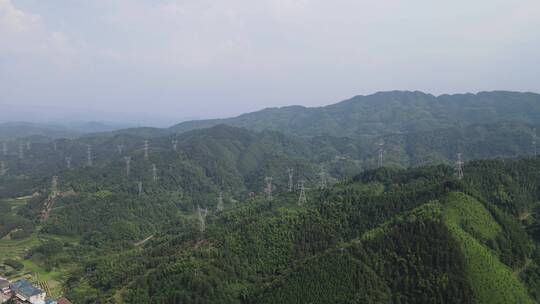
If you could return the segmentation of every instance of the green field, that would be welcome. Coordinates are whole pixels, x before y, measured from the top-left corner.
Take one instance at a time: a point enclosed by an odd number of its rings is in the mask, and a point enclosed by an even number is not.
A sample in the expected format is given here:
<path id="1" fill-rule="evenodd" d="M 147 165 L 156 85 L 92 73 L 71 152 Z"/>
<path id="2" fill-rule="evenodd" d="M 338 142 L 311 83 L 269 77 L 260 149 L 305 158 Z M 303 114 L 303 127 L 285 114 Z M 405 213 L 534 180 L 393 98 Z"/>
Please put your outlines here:
<path id="1" fill-rule="evenodd" d="M 29 237 L 18 240 L 14 240 L 7 238 L 0 239 L 0 262 L 10 259 L 20 261 L 24 266 L 23 270 L 17 271 L 6 265 L 5 271 L 0 270 L 0 275 L 7 277 L 11 280 L 15 280 L 21 278 L 27 278 L 44 287 L 50 291 L 52 296 L 56 296 L 60 294 L 62 288 L 61 283 L 69 270 L 69 264 L 63 267 L 52 271 L 48 271 L 33 261 L 24 258 L 29 251 L 33 248 L 48 240 L 58 240 L 64 242 L 74 243 L 78 242 L 78 238 L 63 237 L 46 235 L 39 233 L 39 225 L 34 232 Z M 13 213 L 19 208 L 27 203 L 28 197 L 6 200 L 12 207 Z"/>

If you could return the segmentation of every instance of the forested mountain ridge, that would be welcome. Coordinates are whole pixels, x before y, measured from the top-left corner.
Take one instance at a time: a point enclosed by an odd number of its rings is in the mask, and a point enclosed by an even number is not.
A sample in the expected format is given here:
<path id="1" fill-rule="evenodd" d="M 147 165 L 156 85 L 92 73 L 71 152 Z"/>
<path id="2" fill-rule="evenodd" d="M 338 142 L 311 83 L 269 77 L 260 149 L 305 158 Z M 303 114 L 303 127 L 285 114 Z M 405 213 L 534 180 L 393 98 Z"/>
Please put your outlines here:
<path id="1" fill-rule="evenodd" d="M 123 125 L 110 125 L 98 122 L 71 123 L 63 124 L 40 123 L 18 122 L 6 122 L 4 123 L 0 123 L 0 141 L 10 141 L 14 140 L 27 141 L 44 141 L 57 138 L 76 138 L 84 134 L 99 132 L 108 132 L 126 127 Z"/>
<path id="2" fill-rule="evenodd" d="M 31 245 L 7 254 L 22 264 L 22 271 L 56 275 L 58 287 L 77 303 L 431 303 L 531 303 L 540 299 L 539 203 L 540 163 L 534 158 L 537 94 L 501 92 L 458 95 L 467 100 L 467 112 L 453 96 L 434 96 L 416 92 L 387 92 L 326 107 L 324 116 L 307 115 L 305 121 L 320 120 L 318 132 L 306 125 L 306 134 L 286 134 L 270 127 L 232 126 L 226 123 L 184 132 L 154 128 L 138 128 L 90 134 L 74 138 L 7 141 L 0 159 L 5 169 L 0 174 L 0 250 L 13 247 L 12 242 Z M 377 131 L 348 136 L 345 121 L 363 119 L 359 127 Z M 466 162 L 464 180 L 456 178 L 452 167 L 459 152 Z M 395 109 L 411 103 L 412 112 L 376 113 L 378 101 Z M 330 123 L 343 131 L 335 136 L 318 134 L 337 116 L 343 124 Z M 24 274 L 7 264 L 17 265 L 10 259 L 0 273 L 13 278 Z M 307 189 L 307 202 L 298 199 L 300 184 Z M 304 107 L 290 107 L 298 118 L 305 114 Z M 381 142 L 382 146 L 382 167 L 377 169 Z M 274 197 L 268 197 L 269 179 Z M 271 112 L 267 121 L 278 121 Z M 289 185 L 289 168 L 294 173 Z M 508 105 L 514 99 L 519 100 L 515 106 Z M 58 177 L 53 187 L 52 176 Z"/>
<path id="3" fill-rule="evenodd" d="M 32 143 L 30 147 L 22 143 L 22 159 L 19 158 L 20 142 L 7 142 L 7 154 L 1 158 L 7 171 L 1 177 L 0 194 L 11 196 L 28 192 L 29 188 L 23 185 L 43 186 L 54 174 L 62 175 L 67 174 L 70 179 L 77 179 L 97 170 L 120 177 L 125 173 L 125 157 L 130 156 L 134 179 L 139 173 L 142 182 L 150 176 L 151 165 L 156 164 L 159 174 L 187 175 L 180 180 L 186 181 L 192 179 L 189 183 L 210 185 L 213 193 L 218 187 L 239 194 L 262 189 L 265 176 L 275 176 L 274 186 L 285 187 L 287 182 L 286 169 L 292 168 L 307 181 L 316 183 L 322 171 L 331 180 L 340 179 L 377 166 L 378 156 L 378 143 L 384 142 L 383 163 L 388 166 L 407 167 L 427 164 L 454 163 L 458 152 L 463 154 L 465 160 L 483 159 L 500 157 L 504 158 L 534 154 L 534 148 L 531 142 L 533 135 L 533 126 L 510 123 L 499 123 L 486 125 L 477 124 L 462 128 L 436 129 L 417 133 L 391 134 L 371 139 L 324 136 L 304 137 L 292 136 L 273 131 L 254 132 L 245 129 L 221 125 L 206 129 L 192 131 L 176 135 L 170 134 L 151 137 L 142 136 L 138 133 L 98 134 L 86 135 L 77 139 L 64 139 Z M 84 170 L 88 161 L 87 146 L 90 145 L 94 169 Z M 149 140 L 149 161 L 144 161 L 143 148 L 145 140 Z M 67 157 L 72 170 L 67 170 Z M 173 151 L 173 141 L 176 141 L 176 151 Z M 179 180 L 169 186 L 178 185 Z"/>
<path id="4" fill-rule="evenodd" d="M 56 151 L 52 142 L 34 144 L 19 160 L 16 153 L 10 152 L 7 163 L 10 170 L 0 178 L 3 198 L 35 193 L 28 202 L 10 213 L 10 202 L 1 202 L 0 232 L 6 237 L 21 239 L 39 237 L 38 246 L 26 254 L 29 261 L 50 270 L 63 273 L 65 293 L 77 303 L 335 303 L 336 299 L 352 303 L 410 303 L 443 301 L 450 303 L 508 303 L 508 299 L 520 299 L 522 304 L 537 300 L 540 275 L 538 256 L 540 162 L 534 158 L 472 161 L 465 166 L 465 179 L 456 180 L 452 167 L 443 165 L 404 169 L 393 166 L 368 171 L 349 179 L 351 172 L 368 169 L 376 159 L 376 151 L 366 151 L 362 140 L 324 136 L 307 138 L 286 135 L 273 131 L 256 132 L 219 124 L 213 128 L 150 138 L 148 161 L 144 157 L 144 138 L 131 134 L 108 136 L 93 135 L 78 139 L 56 141 Z M 388 146 L 400 140 L 406 155 L 422 155 L 422 151 L 407 154 L 416 149 L 434 148 L 426 152 L 450 155 L 455 151 L 446 151 L 456 141 L 465 144 L 456 148 L 478 153 L 499 153 L 496 145 L 492 150 L 477 143 L 503 135 L 508 144 L 499 146 L 501 155 L 515 150 L 517 154 L 530 149 L 529 136 L 509 136 L 526 132 L 520 124 L 501 123 L 496 125 L 475 125 L 464 135 L 460 128 L 434 130 L 410 139 L 398 134 L 383 137 Z M 287 190 L 287 168 L 295 168 L 294 185 L 304 178 L 307 189 L 307 203 L 298 206 L 298 192 Z M 274 176 L 274 200 L 267 200 L 263 191 L 266 176 Z M 51 175 L 59 176 L 58 195 L 50 200 Z M 335 186 L 319 191 L 320 171 L 325 169 L 327 181 Z M 86 144 L 92 144 L 92 166 L 86 164 Z M 201 229 L 199 207 L 209 210 Z M 65 155 L 73 155 L 73 168 L 67 170 Z M 224 211 L 218 211 L 219 192 L 223 194 Z M 128 177 L 124 157 L 131 157 L 131 170 Z M 152 175 L 152 163 L 158 168 L 155 180 Z M 392 154 L 387 152 L 385 159 L 392 165 Z M 372 153 L 364 163 L 360 157 L 365 153 Z M 43 207 L 53 203 L 44 218 Z M 142 192 L 138 193 L 137 182 L 142 182 Z"/>
<path id="5" fill-rule="evenodd" d="M 0 123 L 0 141 L 7 141 L 19 139 L 23 139 L 29 137 L 37 137 L 60 138 L 74 138 L 82 134 L 77 131 L 69 129 L 65 127 L 57 125 L 43 124 L 32 123 L 16 122 L 11 122 L 9 123 Z"/>
<path id="6" fill-rule="evenodd" d="M 482 92 L 475 94 L 459 94 L 435 96 L 416 91 L 387 91 L 365 96 L 356 96 L 348 100 L 324 107 L 308 108 L 300 106 L 291 106 L 280 108 L 271 108 L 230 118 L 184 122 L 169 128 L 173 131 L 180 132 L 209 127 L 217 124 L 224 124 L 256 130 L 275 130 L 283 133 L 304 136 L 326 135 L 355 137 L 362 136 L 378 136 L 390 133 L 411 133 L 451 127 L 462 127 L 474 124 L 490 124 L 500 122 L 508 122 L 534 124 L 540 120 L 540 94 L 502 91 Z"/>
<path id="7" fill-rule="evenodd" d="M 202 230 L 197 216 L 180 217 L 167 223 L 141 248 L 135 247 L 110 256 L 85 257 L 84 270 L 69 279 L 68 295 L 82 303 L 105 303 L 113 298 L 120 303 L 311 303 L 465 303 L 533 303 L 539 299 L 537 289 L 540 285 L 539 224 L 538 186 L 540 182 L 540 162 L 533 159 L 479 161 L 465 165 L 465 179 L 458 180 L 450 166 L 432 166 L 406 170 L 385 168 L 369 171 L 326 189 L 311 189 L 306 204 L 298 205 L 297 193 L 277 190 L 272 201 L 260 197 L 238 202 L 226 200 L 225 210 L 220 212 L 212 207 Z M 83 245 L 91 251 L 98 245 L 86 239 Z"/>

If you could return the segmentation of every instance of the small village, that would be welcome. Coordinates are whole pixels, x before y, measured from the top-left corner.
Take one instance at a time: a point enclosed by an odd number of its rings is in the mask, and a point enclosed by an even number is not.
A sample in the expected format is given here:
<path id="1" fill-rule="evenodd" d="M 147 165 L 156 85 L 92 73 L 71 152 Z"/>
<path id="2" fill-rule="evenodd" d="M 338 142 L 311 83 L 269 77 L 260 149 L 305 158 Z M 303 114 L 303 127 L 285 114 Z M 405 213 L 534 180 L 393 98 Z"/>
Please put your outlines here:
<path id="1" fill-rule="evenodd" d="M 11 283 L 8 279 L 0 277 L 0 304 L 6 303 L 15 304 L 25 304 L 29 303 L 34 304 L 72 304 L 69 300 L 64 297 L 62 297 L 55 299 L 47 297 L 47 293 L 24 278 Z"/>

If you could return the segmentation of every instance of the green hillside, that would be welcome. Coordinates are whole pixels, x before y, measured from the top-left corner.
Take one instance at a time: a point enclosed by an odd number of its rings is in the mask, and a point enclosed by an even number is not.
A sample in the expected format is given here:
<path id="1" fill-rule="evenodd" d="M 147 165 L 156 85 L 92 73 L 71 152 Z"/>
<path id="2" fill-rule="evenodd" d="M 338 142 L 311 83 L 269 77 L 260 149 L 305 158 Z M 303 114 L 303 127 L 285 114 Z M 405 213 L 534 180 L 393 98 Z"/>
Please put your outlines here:
<path id="1" fill-rule="evenodd" d="M 184 132 L 195 129 L 206 128 L 219 124 L 224 124 L 256 130 L 274 130 L 289 134 L 304 136 L 326 135 L 355 137 L 376 136 L 395 133 L 413 133 L 453 127 L 462 127 L 474 124 L 490 124 L 500 122 L 509 122 L 529 124 L 536 124 L 540 118 L 540 95 L 532 93 L 524 93 L 500 91 L 436 96 L 416 91 L 388 91 L 365 96 L 357 96 L 342 102 L 323 107 L 309 108 L 298 106 L 265 109 L 261 111 L 245 114 L 234 118 L 184 122 L 170 128 L 177 132 Z"/>
<path id="2" fill-rule="evenodd" d="M 152 238 L 140 247 L 123 242 L 123 248 L 113 247 L 97 237 L 84 237 L 80 247 L 100 255 L 84 254 L 81 272 L 74 272 L 69 284 L 69 296 L 83 303 L 104 302 L 111 298 L 124 303 L 322 303 L 492 303 L 533 303 L 536 269 L 532 248 L 538 245 L 525 228 L 535 222 L 535 218 L 529 218 L 530 223 L 519 224 L 514 216 L 497 207 L 497 202 L 489 202 L 481 193 L 488 190 L 478 183 L 482 178 L 508 176 L 520 181 L 513 185 L 505 185 L 503 180 L 489 186 L 506 188 L 509 193 L 522 192 L 530 184 L 518 176 L 529 174 L 523 168 L 540 169 L 539 161 L 524 159 L 513 161 L 478 161 L 465 167 L 466 179 L 462 181 L 455 180 L 452 168 L 441 166 L 404 170 L 387 168 L 367 172 L 323 191 L 309 190 L 307 206 L 297 206 L 296 197 L 280 191 L 272 202 L 259 197 L 249 201 L 228 202 L 226 210 L 220 213 L 211 211 L 206 221 L 206 229 L 201 233 L 195 212 L 166 215 L 161 227 L 138 234 L 122 234 L 130 219 L 110 228 L 117 233 L 116 242 L 122 239 L 136 240 L 152 233 Z M 533 211 L 536 202 L 510 202 Z M 148 213 L 141 216 L 152 219 L 150 208 Z M 174 206 L 160 206 L 168 210 L 174 210 Z M 482 171 L 482 177 L 476 177 L 475 171 Z M 530 194 L 536 197 L 538 192 L 531 190 Z"/>
<path id="3" fill-rule="evenodd" d="M 444 220 L 454 236 L 459 242 L 465 258 L 466 269 L 470 277 L 475 299 L 479 303 L 533 303 L 529 297 L 526 288 L 513 274 L 511 268 L 501 262 L 493 251 L 481 244 L 480 240 L 492 240 L 501 232 L 501 227 L 483 206 L 477 200 L 462 194 L 451 194 L 446 200 L 444 207 Z"/>
<path id="4" fill-rule="evenodd" d="M 56 293 L 62 291 L 76 303 L 337 303 L 532 303 L 539 300 L 540 272 L 539 228 L 540 210 L 540 160 L 530 157 L 496 159 L 497 157 L 530 152 L 530 129 L 521 124 L 497 123 L 383 136 L 385 142 L 384 167 L 376 169 L 378 138 L 366 139 L 327 136 L 301 137 L 267 130 L 259 132 L 224 125 L 177 134 L 151 134 L 147 130 L 89 135 L 79 138 L 34 143 L 21 160 L 12 149 L 18 142 L 10 142 L 10 151 L 4 159 L 9 169 L 0 179 L 0 234 L 3 250 L 9 253 L 9 258 L 0 259 L 0 276 L 26 275 L 52 281 Z M 457 179 L 452 166 L 441 164 L 452 162 L 452 154 L 465 148 L 473 158 L 496 158 L 470 161 L 464 167 L 465 179 Z M 265 177 L 272 176 L 272 201 L 265 192 Z M 299 183 L 303 179 L 307 202 L 299 204 Z M 506 145 L 492 147 L 482 144 L 495 138 L 503 138 Z M 51 177 L 58 176 L 58 193 L 52 193 Z M 92 146 L 92 166 L 87 165 L 87 144 Z M 292 190 L 288 186 L 288 168 L 294 169 Z M 144 155 L 144 140 L 149 140 L 148 160 Z M 322 171 L 328 186 L 320 189 Z M 125 157 L 130 157 L 130 174 L 126 170 Z M 71 169 L 67 168 L 65 156 L 71 156 Z"/>

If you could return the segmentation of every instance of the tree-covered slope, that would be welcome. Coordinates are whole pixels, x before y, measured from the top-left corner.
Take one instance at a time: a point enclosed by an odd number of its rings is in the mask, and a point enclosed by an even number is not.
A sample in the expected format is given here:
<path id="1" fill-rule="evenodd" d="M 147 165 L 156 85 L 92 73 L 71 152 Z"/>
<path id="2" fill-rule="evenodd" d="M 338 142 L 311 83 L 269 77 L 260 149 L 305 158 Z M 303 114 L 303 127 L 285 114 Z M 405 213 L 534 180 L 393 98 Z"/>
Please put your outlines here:
<path id="1" fill-rule="evenodd" d="M 152 163 L 156 164 L 160 171 L 182 164 L 188 172 L 201 172 L 215 183 L 237 191 L 262 189 L 264 176 L 275 176 L 274 185 L 278 187 L 286 187 L 287 179 L 285 172 L 288 168 L 294 168 L 297 176 L 302 175 L 307 181 L 314 181 L 322 170 L 330 180 L 351 176 L 363 170 L 375 168 L 378 162 L 378 143 L 384 142 L 384 165 L 402 167 L 455 162 L 457 153 L 462 152 L 465 160 L 531 155 L 534 151 L 531 141 L 533 136 L 533 126 L 509 123 L 499 123 L 486 125 L 471 125 L 464 128 L 437 129 L 415 133 L 391 134 L 369 139 L 325 136 L 318 136 L 309 138 L 286 135 L 272 131 L 255 132 L 244 129 L 220 125 L 207 129 L 192 131 L 177 135 L 146 136 L 145 130 L 140 133 L 94 134 L 75 139 L 65 139 L 31 143 L 30 149 L 23 143 L 23 159 L 18 158 L 20 142 L 7 142 L 7 154 L 0 157 L 7 169 L 5 174 L 0 176 L 0 193 L 7 193 L 12 189 L 22 189 L 24 184 L 37 184 L 36 178 L 48 178 L 52 175 L 67 170 L 66 158 L 70 158 L 72 167 L 78 174 L 84 174 L 87 161 L 87 145 L 91 145 L 93 164 L 98 168 L 120 172 L 126 156 L 131 156 L 133 169 L 149 170 Z M 149 140 L 149 161 L 143 161 L 143 142 Z M 177 140 L 177 151 L 172 150 L 172 140 Z M 120 144 L 122 152 L 117 151 Z"/>
<path id="2" fill-rule="evenodd" d="M 68 295 L 78 303 L 270 303 L 329 303 L 347 301 L 354 303 L 401 303 L 436 302 L 488 303 L 518 299 L 525 303 L 538 297 L 534 290 L 540 283 L 537 258 L 540 161 L 533 158 L 468 161 L 464 168 L 465 178 L 458 181 L 451 166 L 441 165 L 404 169 L 392 156 L 401 155 L 401 160 L 419 158 L 427 152 L 450 158 L 454 152 L 446 151 L 457 141 L 477 156 L 500 150 L 478 147 L 477 143 L 498 134 L 516 134 L 526 131 L 519 126 L 504 123 L 500 129 L 482 125 L 470 125 L 473 135 L 461 134 L 459 128 L 444 129 L 450 141 L 437 140 L 439 130 L 421 132 L 422 138 L 400 134 L 384 137 L 387 146 L 398 145 L 403 153 L 385 152 L 385 161 L 389 166 L 347 177 L 373 166 L 376 153 L 365 146 L 380 140 L 322 136 L 305 138 L 269 131 L 258 132 L 222 125 L 175 135 L 160 135 L 149 139 L 148 159 L 144 158 L 143 143 L 146 138 L 136 134 L 93 134 L 77 139 L 52 142 L 36 143 L 20 159 L 11 151 L 6 159 L 10 170 L 0 178 L 0 191 L 3 197 L 34 195 L 25 204 L 11 210 L 0 204 L 6 214 L 0 217 L 0 230 L 4 236 L 30 237 L 41 245 L 20 258 L 54 271 L 67 264 L 71 267 L 63 285 Z M 298 189 L 288 190 L 287 168 L 294 168 L 294 185 L 304 178 L 307 189 L 307 203 L 298 205 Z M 517 151 L 530 149 L 526 137 L 507 137 Z M 265 176 L 273 176 L 273 200 L 268 200 L 263 192 Z M 318 189 L 322 169 L 332 187 Z M 92 166 L 86 165 L 86 144 L 92 145 Z M 51 191 L 52 175 L 59 176 L 58 194 Z M 216 210 L 220 191 L 223 195 L 224 212 Z M 66 169 L 65 156 L 72 156 L 72 169 Z M 199 215 L 198 206 L 209 209 L 208 216 Z M 129 177 L 126 171 L 125 156 L 131 159 Z M 48 240 L 65 238 L 76 241 L 52 243 Z M 421 147 L 431 145 L 435 149 L 423 151 Z M 205 226 L 201 228 L 200 217 L 205 217 Z M 155 180 L 152 171 L 154 163 L 157 167 Z"/>
<path id="3" fill-rule="evenodd" d="M 233 118 L 184 122 L 170 128 L 174 131 L 180 132 L 209 127 L 219 124 L 224 124 L 256 130 L 274 130 L 289 134 L 308 136 L 324 135 L 357 137 L 362 136 L 378 136 L 393 133 L 412 133 L 454 127 L 461 127 L 473 124 L 491 124 L 501 122 L 510 122 L 528 124 L 534 124 L 540 120 L 540 95 L 532 93 L 524 93 L 500 91 L 486 92 L 475 94 L 462 94 L 434 96 L 420 92 L 392 91 L 390 92 L 381 92 L 365 96 L 357 96 L 345 101 L 324 107 L 308 108 L 297 106 L 267 109 L 260 111 L 241 115 Z"/>
<path id="4" fill-rule="evenodd" d="M 259 303 L 434 303 L 474 303 L 472 290 L 466 272 L 466 263 L 457 241 L 442 223 L 440 205 L 428 204 L 412 211 L 406 216 L 395 220 L 374 231 L 370 231 L 361 239 L 345 244 L 307 260 L 280 279 L 270 285 L 254 302 Z"/>
<path id="5" fill-rule="evenodd" d="M 530 175 L 540 169 L 540 162 L 533 159 L 477 161 L 465 166 L 465 180 L 456 180 L 451 167 L 443 166 L 417 168 L 408 170 L 384 168 L 367 172 L 323 190 L 308 190 L 308 204 L 298 206 L 297 196 L 284 191 L 276 191 L 273 202 L 263 198 L 227 203 L 224 211 L 219 212 L 212 208 L 206 220 L 206 229 L 201 231 L 197 214 L 180 214 L 176 219 L 171 218 L 142 246 L 127 247 L 110 255 L 83 257 L 80 272 L 75 272 L 69 280 L 68 295 L 82 303 L 106 302 L 111 299 L 121 303 L 445 303 L 533 303 L 539 275 L 534 250 L 538 245 L 534 237 L 534 224 L 537 220 L 536 208 L 540 175 Z M 520 222 L 517 217 L 524 212 L 531 212 L 527 222 Z M 82 244 L 92 253 L 99 244 L 86 242 Z M 492 188 L 499 189 L 499 194 L 493 194 Z M 490 184 L 481 183 L 486 178 Z"/>

